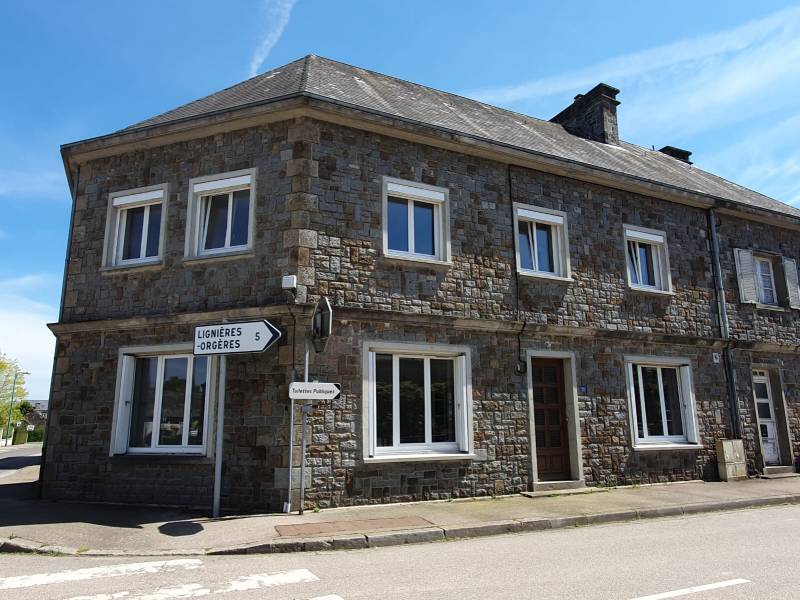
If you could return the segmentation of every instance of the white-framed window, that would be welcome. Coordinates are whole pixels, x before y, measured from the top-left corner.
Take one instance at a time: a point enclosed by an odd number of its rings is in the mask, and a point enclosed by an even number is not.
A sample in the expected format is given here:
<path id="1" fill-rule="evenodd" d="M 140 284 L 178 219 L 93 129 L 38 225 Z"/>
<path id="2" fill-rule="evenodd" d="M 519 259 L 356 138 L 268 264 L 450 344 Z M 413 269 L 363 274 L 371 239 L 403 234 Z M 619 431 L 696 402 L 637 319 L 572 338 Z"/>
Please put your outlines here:
<path id="1" fill-rule="evenodd" d="M 190 353 L 160 353 L 143 350 L 122 352 L 120 358 L 114 438 L 112 450 L 114 454 L 157 453 L 205 453 L 208 436 L 208 419 L 212 372 L 212 358 L 204 356 L 194 356 Z"/>
<path id="2" fill-rule="evenodd" d="M 517 203 L 514 203 L 514 224 L 517 271 L 522 274 L 551 278 L 570 278 L 570 267 L 566 213 L 559 211 Z"/>
<path id="3" fill-rule="evenodd" d="M 189 206 L 187 222 L 186 257 L 206 257 L 247 251 L 253 248 L 256 169 L 239 171 L 191 179 L 189 185 Z"/>
<path id="4" fill-rule="evenodd" d="M 449 191 L 444 188 L 386 177 L 383 181 L 383 252 L 387 256 L 426 262 L 448 262 L 450 258 L 449 217 Z"/>
<path id="5" fill-rule="evenodd" d="M 367 459 L 396 456 L 407 457 L 418 455 L 457 455 L 472 452 L 471 421 L 471 394 L 469 349 L 460 347 L 377 343 L 365 345 L 365 396 L 368 400 L 366 423 L 368 438 Z"/>
<path id="6" fill-rule="evenodd" d="M 629 400 L 634 447 L 682 445 L 698 445 L 691 369 L 688 359 L 646 357 L 626 357 L 626 364 Z"/>
<path id="7" fill-rule="evenodd" d="M 787 307 L 800 310 L 800 283 L 795 259 L 766 252 L 761 252 L 747 249 L 735 248 L 734 253 L 741 302 L 754 304 L 769 308 Z"/>
<path id="8" fill-rule="evenodd" d="M 671 292 L 672 287 L 666 238 L 665 232 L 629 225 L 624 225 L 624 236 L 628 284 L 631 288 L 657 292 Z"/>
<path id="9" fill-rule="evenodd" d="M 165 228 L 163 223 L 166 210 L 167 184 L 162 184 L 137 189 L 113 192 L 109 196 L 109 208 L 103 264 L 108 267 L 136 266 L 161 262 Z"/>

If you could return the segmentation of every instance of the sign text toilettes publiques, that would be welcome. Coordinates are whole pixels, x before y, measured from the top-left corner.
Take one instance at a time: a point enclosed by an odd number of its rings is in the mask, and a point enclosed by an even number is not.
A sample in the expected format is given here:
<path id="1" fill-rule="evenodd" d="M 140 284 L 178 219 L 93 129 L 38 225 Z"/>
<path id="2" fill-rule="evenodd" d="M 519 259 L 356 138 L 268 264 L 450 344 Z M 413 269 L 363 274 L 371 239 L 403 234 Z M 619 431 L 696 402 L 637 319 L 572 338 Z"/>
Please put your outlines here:
<path id="1" fill-rule="evenodd" d="M 275 343 L 281 336 L 280 331 L 267 320 L 260 321 L 231 323 L 196 327 L 194 338 L 194 355 L 250 353 L 262 352 Z"/>

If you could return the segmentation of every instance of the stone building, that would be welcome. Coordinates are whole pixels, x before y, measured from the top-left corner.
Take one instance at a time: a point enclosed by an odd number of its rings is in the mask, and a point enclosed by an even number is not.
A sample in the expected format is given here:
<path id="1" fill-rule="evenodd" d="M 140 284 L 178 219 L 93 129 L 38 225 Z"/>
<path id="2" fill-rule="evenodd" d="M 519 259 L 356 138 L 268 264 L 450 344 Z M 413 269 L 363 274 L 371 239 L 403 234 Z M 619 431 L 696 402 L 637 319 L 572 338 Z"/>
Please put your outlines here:
<path id="1" fill-rule="evenodd" d="M 304 337 L 313 304 L 326 295 L 334 308 L 334 333 L 324 353 L 311 353 L 311 379 L 342 383 L 341 398 L 320 402 L 310 415 L 308 506 L 332 506 L 501 494 L 540 489 L 717 478 L 715 440 L 742 437 L 750 475 L 792 470 L 800 445 L 800 346 L 798 273 L 800 210 L 702 171 L 679 148 L 645 149 L 618 139 L 616 89 L 600 83 L 548 122 L 315 56 L 307 57 L 115 133 L 63 146 L 62 150 L 74 200 L 60 319 L 50 327 L 58 337 L 42 483 L 47 498 L 205 507 L 211 504 L 215 439 L 223 435 L 222 506 L 229 511 L 280 510 L 287 498 L 289 470 L 300 458 L 297 446 L 289 463 L 290 407 L 287 391 L 293 372 L 302 372 Z M 193 330 L 199 325 L 265 318 L 283 330 L 282 344 L 262 354 L 229 355 L 225 381 L 219 382 L 219 358 L 192 355 Z M 223 431 L 215 430 L 219 388 L 226 393 Z M 291 295 L 281 288 L 284 275 L 296 275 L 297 287 Z"/>

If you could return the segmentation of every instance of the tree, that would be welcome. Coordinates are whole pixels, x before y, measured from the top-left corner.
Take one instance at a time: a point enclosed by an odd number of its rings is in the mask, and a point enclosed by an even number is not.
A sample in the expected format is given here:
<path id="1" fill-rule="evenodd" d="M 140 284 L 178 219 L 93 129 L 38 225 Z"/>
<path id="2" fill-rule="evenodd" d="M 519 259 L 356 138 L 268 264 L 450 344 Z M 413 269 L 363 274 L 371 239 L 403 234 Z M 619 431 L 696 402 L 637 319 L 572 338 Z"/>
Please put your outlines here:
<path id="1" fill-rule="evenodd" d="M 6 437 L 6 434 L 10 434 L 6 430 L 12 393 L 12 387 L 14 383 L 14 375 L 21 370 L 19 363 L 15 360 L 8 357 L 4 354 L 0 352 L 0 433 L 0 437 Z M 19 373 L 16 378 L 16 388 L 14 391 L 14 406 L 11 421 L 12 429 L 16 422 L 23 419 L 23 415 L 20 409 L 23 400 L 27 397 L 28 393 L 25 387 L 25 379 L 23 374 Z"/>

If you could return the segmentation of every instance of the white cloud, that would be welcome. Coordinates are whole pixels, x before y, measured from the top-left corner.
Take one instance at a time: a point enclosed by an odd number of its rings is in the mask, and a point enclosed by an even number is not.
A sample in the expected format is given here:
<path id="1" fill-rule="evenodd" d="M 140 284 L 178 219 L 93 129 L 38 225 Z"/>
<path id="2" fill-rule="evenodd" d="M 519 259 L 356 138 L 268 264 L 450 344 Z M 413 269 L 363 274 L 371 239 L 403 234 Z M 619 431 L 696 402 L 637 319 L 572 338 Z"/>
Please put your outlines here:
<path id="1" fill-rule="evenodd" d="M 49 398 L 50 381 L 55 344 L 55 336 L 47 329 L 46 324 L 57 320 L 57 308 L 29 300 L 22 296 L 3 294 L 0 298 L 0 351 L 19 362 L 21 368 L 31 373 L 25 377 L 29 398 L 39 400 Z"/>
<path id="2" fill-rule="evenodd" d="M 729 30 L 687 39 L 609 59 L 596 64 L 559 75 L 493 89 L 477 90 L 467 94 L 482 101 L 510 105 L 529 104 L 547 97 L 585 92 L 601 80 L 623 90 L 620 127 L 626 136 L 641 139 L 643 144 L 652 143 L 650 138 L 668 134 L 671 139 L 754 117 L 776 109 L 794 105 L 800 85 L 796 67 L 800 62 L 800 7 L 792 7 Z"/>
<path id="3" fill-rule="evenodd" d="M 800 136 L 800 114 L 795 114 L 768 128 L 754 128 L 752 132 L 733 144 L 728 145 L 704 158 L 699 166 L 718 173 L 735 175 L 737 182 L 775 198 L 796 205 L 800 205 L 800 147 L 796 144 Z"/>
<path id="4" fill-rule="evenodd" d="M 49 199 L 69 199 L 70 194 L 63 171 L 53 170 L 38 171 L 31 169 L 24 169 L 10 170 L 0 170 L 0 198 L 20 198 L 43 197 Z"/>
<path id="5" fill-rule="evenodd" d="M 265 0 L 264 10 L 267 22 L 267 27 L 263 38 L 261 42 L 254 52 L 250 62 L 250 78 L 256 75 L 273 48 L 276 45 L 289 21 L 295 0 Z"/>

